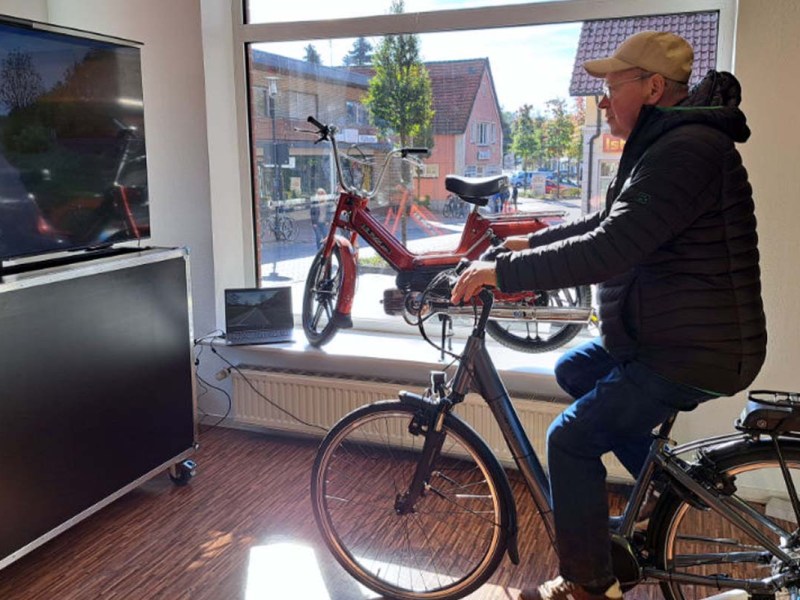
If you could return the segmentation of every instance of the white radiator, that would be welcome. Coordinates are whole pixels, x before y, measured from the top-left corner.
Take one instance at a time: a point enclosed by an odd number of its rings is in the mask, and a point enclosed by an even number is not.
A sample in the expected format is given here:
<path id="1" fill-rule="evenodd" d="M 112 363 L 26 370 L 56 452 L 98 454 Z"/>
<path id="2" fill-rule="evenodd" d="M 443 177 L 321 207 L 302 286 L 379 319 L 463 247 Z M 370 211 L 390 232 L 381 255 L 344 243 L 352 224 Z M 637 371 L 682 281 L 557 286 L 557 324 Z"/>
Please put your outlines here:
<path id="1" fill-rule="evenodd" d="M 328 429 L 345 414 L 363 405 L 377 400 L 396 399 L 400 389 L 422 394 L 421 387 L 388 382 L 355 380 L 321 375 L 244 368 L 233 374 L 233 404 L 230 417 L 234 425 L 308 434 L 321 436 L 320 430 L 302 424 L 267 402 L 265 397 L 302 420 Z M 471 393 L 465 401 L 456 407 L 455 412 L 478 432 L 505 466 L 513 466 L 513 460 L 489 409 L 480 396 Z M 565 407 L 555 402 L 514 398 L 513 403 L 521 421 L 541 461 L 546 465 L 545 439 L 547 430 L 554 417 Z M 605 462 L 609 478 L 615 481 L 632 482 L 629 474 L 613 456 L 607 456 Z"/>

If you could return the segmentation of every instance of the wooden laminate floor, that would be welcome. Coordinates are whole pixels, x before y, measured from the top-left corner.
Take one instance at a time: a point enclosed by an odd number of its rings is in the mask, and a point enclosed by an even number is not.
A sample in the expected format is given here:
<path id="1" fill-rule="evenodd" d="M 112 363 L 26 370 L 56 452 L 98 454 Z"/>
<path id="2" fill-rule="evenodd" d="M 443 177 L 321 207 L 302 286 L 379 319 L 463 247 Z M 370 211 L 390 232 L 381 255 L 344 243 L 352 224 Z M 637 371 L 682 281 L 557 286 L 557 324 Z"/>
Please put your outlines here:
<path id="1" fill-rule="evenodd" d="M 309 476 L 317 442 L 237 430 L 217 428 L 203 433 L 197 455 L 198 475 L 186 487 L 176 487 L 165 474 L 153 479 L 0 572 L 0 600 L 239 600 L 366 600 L 376 595 L 358 586 L 330 557 L 316 529 L 309 499 Z M 514 600 L 519 588 L 555 575 L 556 558 L 546 541 L 542 526 L 518 480 L 514 484 L 519 513 L 522 563 L 515 567 L 506 557 L 493 577 L 471 600 Z M 625 596 L 632 599 L 661 597 L 657 587 L 642 586 Z"/>

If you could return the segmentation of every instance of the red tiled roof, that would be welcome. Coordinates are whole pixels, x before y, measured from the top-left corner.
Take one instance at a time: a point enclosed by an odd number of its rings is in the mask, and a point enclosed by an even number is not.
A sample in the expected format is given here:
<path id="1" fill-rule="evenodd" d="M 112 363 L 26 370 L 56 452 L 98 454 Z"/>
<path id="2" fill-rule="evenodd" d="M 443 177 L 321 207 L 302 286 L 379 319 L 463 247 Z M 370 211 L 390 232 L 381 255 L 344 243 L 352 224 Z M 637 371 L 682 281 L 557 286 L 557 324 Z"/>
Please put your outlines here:
<path id="1" fill-rule="evenodd" d="M 490 85 L 493 85 L 488 58 L 425 62 L 424 64 L 429 72 L 432 90 L 434 115 L 433 126 L 434 134 L 461 134 L 466 131 L 470 114 L 474 105 L 484 72 L 488 73 Z M 372 77 L 375 70 L 368 65 L 361 67 L 349 67 L 349 71 Z"/>
<path id="2" fill-rule="evenodd" d="M 581 67 L 585 61 L 610 56 L 621 42 L 629 36 L 640 31 L 650 30 L 669 31 L 682 36 L 691 44 L 694 50 L 694 62 L 690 85 L 699 82 L 709 70 L 716 68 L 716 58 L 718 19 L 718 12 L 678 13 L 677 14 L 589 21 L 583 23 L 570 86 L 570 96 L 602 95 L 602 79 L 592 77 Z"/>
<path id="3" fill-rule="evenodd" d="M 488 58 L 477 59 L 430 62 L 425 63 L 430 75 L 435 114 L 433 121 L 434 134 L 461 134 L 466 131 L 469 117 L 477 96 L 484 72 L 489 71 L 490 84 L 491 78 Z"/>

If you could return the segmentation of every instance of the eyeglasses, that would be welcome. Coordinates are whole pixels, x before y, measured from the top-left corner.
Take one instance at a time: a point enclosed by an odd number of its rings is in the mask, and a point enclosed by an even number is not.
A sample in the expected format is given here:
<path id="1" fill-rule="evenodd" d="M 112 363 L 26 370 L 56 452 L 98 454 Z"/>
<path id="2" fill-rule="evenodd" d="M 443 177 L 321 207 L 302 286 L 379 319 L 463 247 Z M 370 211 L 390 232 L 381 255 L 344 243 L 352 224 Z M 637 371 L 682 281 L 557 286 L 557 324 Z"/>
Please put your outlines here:
<path id="1" fill-rule="evenodd" d="M 632 82 L 644 80 L 652 77 L 655 73 L 646 73 L 635 77 L 631 78 L 620 81 L 610 84 L 608 82 L 604 82 L 603 87 L 603 94 L 606 98 L 611 99 L 613 94 L 614 90 L 623 85 Z"/>

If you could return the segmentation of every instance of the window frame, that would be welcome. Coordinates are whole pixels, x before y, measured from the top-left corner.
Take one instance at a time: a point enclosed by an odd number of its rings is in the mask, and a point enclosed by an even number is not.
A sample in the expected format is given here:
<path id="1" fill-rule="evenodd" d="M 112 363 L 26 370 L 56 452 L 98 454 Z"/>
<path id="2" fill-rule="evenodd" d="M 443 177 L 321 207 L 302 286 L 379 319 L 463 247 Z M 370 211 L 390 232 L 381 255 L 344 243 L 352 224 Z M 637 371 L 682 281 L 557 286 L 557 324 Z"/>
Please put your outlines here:
<path id="1" fill-rule="evenodd" d="M 245 24 L 245 0 L 231 0 L 233 29 L 232 43 L 238 148 L 238 156 L 245 269 L 249 280 L 255 283 L 258 270 L 253 218 L 253 187 L 248 86 L 246 55 L 248 44 L 345 38 L 376 37 L 391 34 L 417 34 L 553 24 L 602 19 L 620 18 L 677 13 L 715 11 L 719 13 L 717 40 L 717 69 L 732 71 L 739 0 L 616 0 L 612 2 L 598 2 L 594 0 L 562 0 L 524 4 L 384 15 L 315 21 Z"/>

